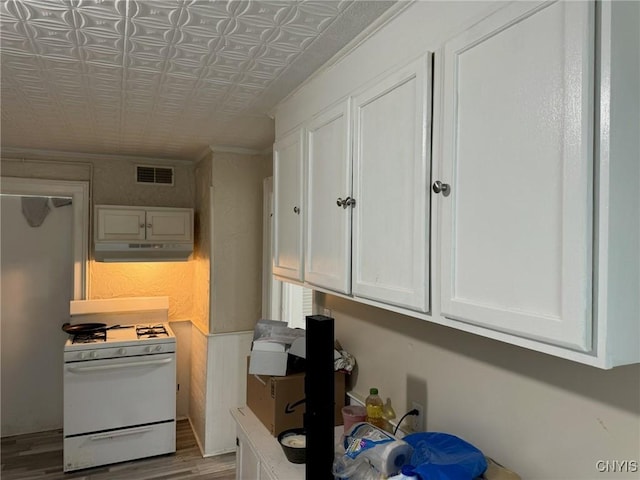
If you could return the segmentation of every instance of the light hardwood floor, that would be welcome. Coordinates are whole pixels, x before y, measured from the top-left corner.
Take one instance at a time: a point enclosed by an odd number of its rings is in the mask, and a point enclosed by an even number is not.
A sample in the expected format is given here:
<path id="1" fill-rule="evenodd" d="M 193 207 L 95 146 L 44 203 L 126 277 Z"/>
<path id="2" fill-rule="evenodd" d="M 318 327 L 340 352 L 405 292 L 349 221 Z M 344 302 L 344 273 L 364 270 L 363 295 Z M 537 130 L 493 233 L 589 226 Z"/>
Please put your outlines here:
<path id="1" fill-rule="evenodd" d="M 179 420 L 177 423 L 176 454 L 166 455 L 67 473 L 62 472 L 63 453 L 62 430 L 1 438 L 1 466 L 0 479 L 5 480 L 72 480 L 176 480 L 180 479 L 189 480 L 235 480 L 235 452 L 214 457 L 202 458 L 193 433 L 187 420 Z"/>

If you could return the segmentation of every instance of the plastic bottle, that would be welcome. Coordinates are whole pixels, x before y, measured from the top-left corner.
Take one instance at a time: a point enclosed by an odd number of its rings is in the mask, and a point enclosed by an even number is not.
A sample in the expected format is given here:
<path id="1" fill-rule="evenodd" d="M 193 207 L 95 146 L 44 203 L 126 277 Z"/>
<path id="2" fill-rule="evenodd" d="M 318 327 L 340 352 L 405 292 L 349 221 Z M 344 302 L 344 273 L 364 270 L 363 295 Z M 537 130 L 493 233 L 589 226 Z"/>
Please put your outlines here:
<path id="1" fill-rule="evenodd" d="M 368 397 L 366 398 L 365 403 L 367 414 L 366 421 L 379 428 L 384 428 L 384 422 L 383 413 L 384 405 L 382 399 L 379 397 L 377 388 L 370 388 L 370 392 Z"/>

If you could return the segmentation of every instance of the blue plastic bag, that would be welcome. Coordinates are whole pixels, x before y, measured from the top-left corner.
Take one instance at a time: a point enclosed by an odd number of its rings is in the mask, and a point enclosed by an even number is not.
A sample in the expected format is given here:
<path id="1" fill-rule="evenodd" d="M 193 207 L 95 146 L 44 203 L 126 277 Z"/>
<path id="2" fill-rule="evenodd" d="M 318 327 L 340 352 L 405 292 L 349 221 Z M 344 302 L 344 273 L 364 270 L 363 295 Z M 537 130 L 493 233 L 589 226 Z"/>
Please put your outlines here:
<path id="1" fill-rule="evenodd" d="M 422 480 L 472 480 L 482 475 L 487 468 L 487 464 L 484 454 L 474 446 L 456 436 L 444 433 L 434 432 L 418 432 L 406 436 L 402 438 L 414 448 L 410 464 L 414 466 L 414 470 Z"/>

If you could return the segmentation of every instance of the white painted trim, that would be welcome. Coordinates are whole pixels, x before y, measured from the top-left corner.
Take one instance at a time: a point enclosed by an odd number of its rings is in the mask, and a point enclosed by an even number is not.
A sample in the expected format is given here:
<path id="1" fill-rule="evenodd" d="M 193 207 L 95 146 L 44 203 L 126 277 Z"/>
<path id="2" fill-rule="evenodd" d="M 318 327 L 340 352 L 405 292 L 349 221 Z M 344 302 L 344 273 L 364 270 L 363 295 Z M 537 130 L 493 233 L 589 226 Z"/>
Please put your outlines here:
<path id="1" fill-rule="evenodd" d="M 201 162 L 203 160 L 211 153 L 212 153 L 212 150 L 210 146 L 207 146 L 196 158 L 195 162 L 193 163 L 197 164 Z"/>
<path id="2" fill-rule="evenodd" d="M 272 226 L 271 228 L 272 216 L 273 188 L 273 176 L 263 179 L 263 234 L 262 257 L 262 318 L 270 318 L 272 299 L 271 294 L 274 281 L 271 269 L 272 261 L 271 249 L 272 247 Z"/>
<path id="3" fill-rule="evenodd" d="M 209 145 L 209 149 L 214 153 L 230 153 L 246 155 L 255 156 L 264 155 L 266 150 L 260 150 L 248 148 L 231 146 L 225 145 Z M 269 152 L 272 147 L 268 147 Z"/>
<path id="4" fill-rule="evenodd" d="M 119 160 L 124 160 L 134 162 L 151 162 L 154 164 L 165 164 L 172 165 L 179 164 L 192 165 L 195 161 L 180 159 L 139 156 L 118 155 L 96 154 L 73 152 L 49 150 L 28 149 L 9 147 L 2 147 L 2 156 L 8 159 L 13 158 L 57 160 L 84 161 Z"/>
<path id="5" fill-rule="evenodd" d="M 52 196 L 68 196 L 72 198 L 73 217 L 72 252 L 74 264 L 73 273 L 73 299 L 77 301 L 88 297 L 89 243 L 89 210 L 90 196 L 89 183 L 85 181 L 73 181 L 51 180 L 9 177 L 0 177 L 1 183 L 1 193 L 17 195 Z"/>

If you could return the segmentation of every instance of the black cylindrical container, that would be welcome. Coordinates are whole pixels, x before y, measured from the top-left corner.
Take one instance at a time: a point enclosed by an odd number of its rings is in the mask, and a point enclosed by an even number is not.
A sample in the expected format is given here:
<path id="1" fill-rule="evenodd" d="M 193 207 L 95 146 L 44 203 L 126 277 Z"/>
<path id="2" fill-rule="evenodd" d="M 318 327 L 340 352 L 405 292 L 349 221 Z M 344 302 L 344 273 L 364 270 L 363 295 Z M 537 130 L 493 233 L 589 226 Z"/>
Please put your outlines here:
<path id="1" fill-rule="evenodd" d="M 334 384 L 334 319 L 323 315 L 306 316 L 306 368 L 305 385 L 306 411 L 304 417 L 304 424 L 306 432 L 306 479 L 333 480 L 332 467 L 334 452 L 334 426 L 335 422 L 334 413 L 335 407 Z"/>

